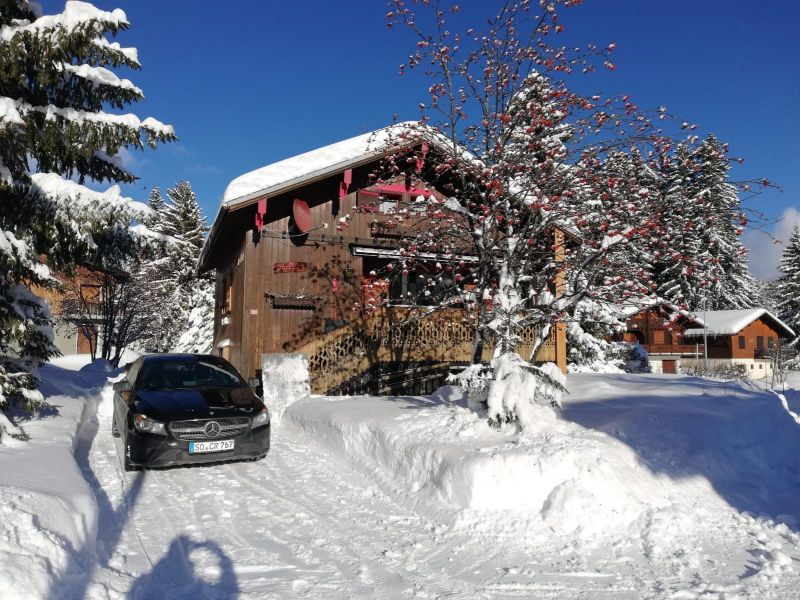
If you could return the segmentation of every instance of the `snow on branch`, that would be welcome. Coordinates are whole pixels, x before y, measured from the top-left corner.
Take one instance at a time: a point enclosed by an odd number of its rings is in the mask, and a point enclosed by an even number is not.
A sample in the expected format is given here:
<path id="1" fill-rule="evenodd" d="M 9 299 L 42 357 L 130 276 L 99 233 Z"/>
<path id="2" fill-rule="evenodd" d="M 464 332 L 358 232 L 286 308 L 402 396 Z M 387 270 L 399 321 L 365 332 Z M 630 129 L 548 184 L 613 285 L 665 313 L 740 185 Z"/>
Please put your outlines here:
<path id="1" fill-rule="evenodd" d="M 66 3 L 64 12 L 57 14 L 38 17 L 34 22 L 19 21 L 14 24 L 0 27 L 0 41 L 10 41 L 13 37 L 27 33 L 37 35 L 64 30 L 71 32 L 84 28 L 94 28 L 100 32 L 110 27 L 116 29 L 125 27 L 129 25 L 125 12 L 119 8 L 109 12 L 101 10 L 86 2 L 71 0 Z"/>
<path id="2" fill-rule="evenodd" d="M 74 76 L 84 79 L 92 84 L 96 87 L 101 86 L 115 87 L 124 90 L 132 92 L 138 96 L 143 98 L 143 91 L 127 79 L 121 79 L 113 72 L 103 67 L 96 67 L 86 64 L 78 65 L 74 65 L 67 63 L 62 63 L 60 68 Z"/>
<path id="3" fill-rule="evenodd" d="M 32 191 L 57 202 L 68 202 L 71 206 L 84 207 L 88 209 L 98 205 L 110 206 L 120 210 L 125 210 L 130 212 L 134 218 L 144 218 L 150 214 L 150 208 L 142 203 L 121 195 L 120 187 L 116 185 L 111 186 L 104 192 L 95 191 L 84 186 L 53 173 L 38 173 L 31 175 Z"/>

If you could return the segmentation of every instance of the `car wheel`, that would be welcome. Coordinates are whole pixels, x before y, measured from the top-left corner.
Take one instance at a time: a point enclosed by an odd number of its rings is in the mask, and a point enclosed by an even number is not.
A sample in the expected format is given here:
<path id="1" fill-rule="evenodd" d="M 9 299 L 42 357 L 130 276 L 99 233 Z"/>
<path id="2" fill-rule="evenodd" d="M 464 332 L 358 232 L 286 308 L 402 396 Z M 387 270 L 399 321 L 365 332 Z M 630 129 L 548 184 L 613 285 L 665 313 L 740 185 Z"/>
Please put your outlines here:
<path id="1" fill-rule="evenodd" d="M 119 438 L 121 434 L 118 427 L 116 418 L 116 414 L 114 414 L 112 420 L 112 436 L 116 438 Z"/>

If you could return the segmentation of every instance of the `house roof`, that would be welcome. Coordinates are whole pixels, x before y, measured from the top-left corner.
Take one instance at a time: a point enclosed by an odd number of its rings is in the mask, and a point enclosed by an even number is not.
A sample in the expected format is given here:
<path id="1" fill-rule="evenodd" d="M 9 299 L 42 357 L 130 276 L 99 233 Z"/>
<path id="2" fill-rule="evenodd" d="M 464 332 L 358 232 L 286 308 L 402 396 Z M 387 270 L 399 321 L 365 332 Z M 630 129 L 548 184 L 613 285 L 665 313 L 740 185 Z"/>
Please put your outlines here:
<path id="1" fill-rule="evenodd" d="M 418 122 L 402 122 L 328 145 L 270 164 L 244 174 L 232 180 L 224 192 L 222 202 L 223 206 L 234 207 L 264 196 L 274 196 L 300 184 L 304 184 L 313 179 L 323 178 L 371 161 L 385 153 L 387 144 L 401 142 L 401 136 L 409 134 L 416 138 L 430 138 L 436 136 L 432 132 L 422 128 Z"/>
<path id="2" fill-rule="evenodd" d="M 705 334 L 713 336 L 722 336 L 735 335 L 756 320 L 764 318 L 777 327 L 778 333 L 785 337 L 795 337 L 794 331 L 769 311 L 763 308 L 755 308 L 751 309 L 712 311 L 699 311 L 695 314 L 693 319 L 700 327 L 685 330 L 684 336 L 701 336 Z"/>

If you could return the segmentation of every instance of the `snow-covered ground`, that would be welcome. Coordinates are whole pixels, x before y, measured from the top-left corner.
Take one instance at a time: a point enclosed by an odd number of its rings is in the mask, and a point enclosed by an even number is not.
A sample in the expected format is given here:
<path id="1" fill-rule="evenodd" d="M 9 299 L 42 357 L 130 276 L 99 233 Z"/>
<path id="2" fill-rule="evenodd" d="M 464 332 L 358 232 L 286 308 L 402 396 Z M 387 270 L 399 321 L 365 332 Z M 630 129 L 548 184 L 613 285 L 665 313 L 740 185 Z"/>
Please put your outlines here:
<path id="1" fill-rule="evenodd" d="M 265 461 L 124 474 L 110 430 L 110 390 L 92 393 L 90 375 L 52 368 L 52 388 L 73 391 L 59 398 L 59 414 L 22 424 L 32 441 L 0 445 L 0 597 L 357 598 L 796 598 L 800 583 L 800 427 L 778 397 L 747 384 L 725 384 L 681 376 L 573 374 L 561 418 L 542 408 L 540 426 L 521 437 L 511 428 L 494 431 L 448 387 L 429 398 L 309 398 L 287 408 Z M 81 377 L 89 394 L 79 395 Z"/>

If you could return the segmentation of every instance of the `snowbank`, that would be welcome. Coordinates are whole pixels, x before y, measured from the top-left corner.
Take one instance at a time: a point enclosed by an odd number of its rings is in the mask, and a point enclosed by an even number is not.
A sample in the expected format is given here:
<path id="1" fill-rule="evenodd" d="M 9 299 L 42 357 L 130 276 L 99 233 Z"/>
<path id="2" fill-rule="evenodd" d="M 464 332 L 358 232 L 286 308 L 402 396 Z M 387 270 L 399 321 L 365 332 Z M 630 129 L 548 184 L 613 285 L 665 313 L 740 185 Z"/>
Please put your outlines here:
<path id="1" fill-rule="evenodd" d="M 78 372 L 48 364 L 41 369 L 42 391 L 52 407 L 27 418 L 16 417 L 17 423 L 30 439 L 26 441 L 11 439 L 0 445 L 0 598 L 42 598 L 54 596 L 54 587 L 64 590 L 58 583 L 83 571 L 87 558 L 93 554 L 98 514 L 94 497 L 75 459 L 75 453 L 80 444 L 80 427 L 89 411 L 94 411 L 94 396 L 108 376 L 108 365 L 96 364 L 85 366 Z"/>
<path id="2" fill-rule="evenodd" d="M 271 419 L 274 425 L 280 423 L 285 409 L 291 404 L 310 395 L 310 380 L 308 360 L 307 355 L 300 353 L 288 353 L 284 354 L 262 354 L 262 381 L 263 399 L 271 414 Z"/>
<path id="3" fill-rule="evenodd" d="M 570 395 L 565 398 L 563 417 L 544 406 L 532 406 L 531 425 L 522 436 L 512 425 L 498 431 L 488 427 L 485 417 L 469 409 L 457 388 L 443 388 L 429 398 L 311 398 L 288 407 L 284 420 L 373 476 L 383 488 L 419 510 L 457 527 L 525 538 L 530 542 L 544 542 L 556 538 L 589 546 L 618 540 L 637 540 L 648 554 L 678 551 L 692 531 L 749 513 L 797 526 L 800 515 L 800 475 L 795 465 L 800 452 L 800 429 L 775 395 L 756 391 L 747 385 L 722 384 L 695 378 L 671 378 L 643 375 L 572 375 L 569 381 Z"/>

